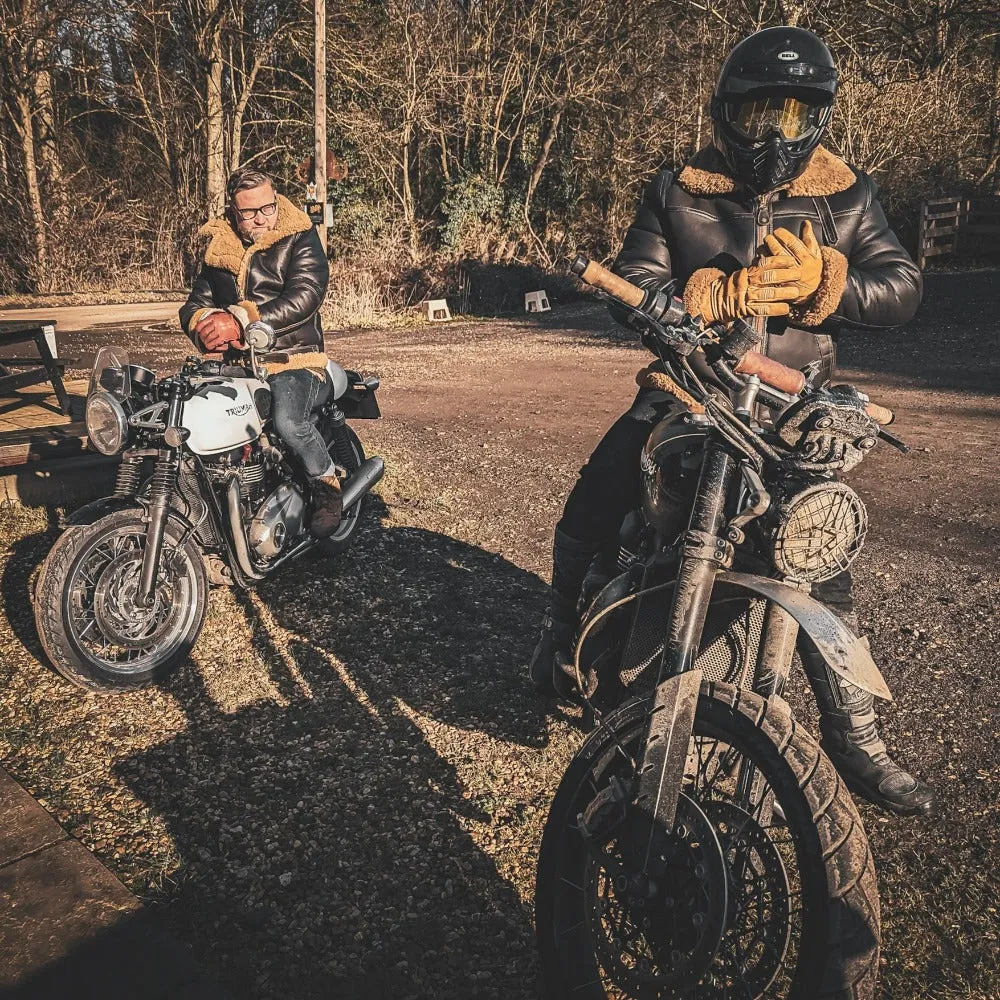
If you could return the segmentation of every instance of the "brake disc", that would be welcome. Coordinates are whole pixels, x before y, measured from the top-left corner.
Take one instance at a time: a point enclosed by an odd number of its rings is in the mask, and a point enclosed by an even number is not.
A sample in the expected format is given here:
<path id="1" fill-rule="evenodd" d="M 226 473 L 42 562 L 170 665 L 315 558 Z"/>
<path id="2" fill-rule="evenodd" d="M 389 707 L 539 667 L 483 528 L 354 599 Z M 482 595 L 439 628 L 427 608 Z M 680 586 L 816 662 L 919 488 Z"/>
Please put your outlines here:
<path id="1" fill-rule="evenodd" d="M 628 872 L 620 846 L 621 826 L 601 853 L 607 861 L 594 854 L 588 872 L 587 894 L 591 904 L 589 918 L 601 966 L 619 989 L 638 1000 L 687 995 L 703 981 L 711 981 L 711 968 L 727 927 L 727 873 L 722 848 L 711 822 L 696 802 L 682 793 L 679 798 L 674 829 L 660 833 L 653 846 L 665 871 L 657 882 Z"/>
<path id="2" fill-rule="evenodd" d="M 704 810 L 718 836 L 726 863 L 729 894 L 727 924 L 717 963 L 718 977 L 728 988 L 748 997 L 762 997 L 779 974 L 789 945 L 791 932 L 791 897 L 787 873 L 779 848 L 754 816 L 732 802 L 715 800 L 704 803 Z"/>
<path id="3" fill-rule="evenodd" d="M 160 575 L 154 589 L 152 604 L 148 607 L 139 606 L 135 600 L 141 575 L 142 551 L 130 550 L 112 559 L 102 570 L 95 587 L 93 609 L 96 622 L 104 637 L 120 647 L 133 649 L 146 647 L 156 643 L 170 623 L 172 604 L 172 588 L 168 580 Z"/>

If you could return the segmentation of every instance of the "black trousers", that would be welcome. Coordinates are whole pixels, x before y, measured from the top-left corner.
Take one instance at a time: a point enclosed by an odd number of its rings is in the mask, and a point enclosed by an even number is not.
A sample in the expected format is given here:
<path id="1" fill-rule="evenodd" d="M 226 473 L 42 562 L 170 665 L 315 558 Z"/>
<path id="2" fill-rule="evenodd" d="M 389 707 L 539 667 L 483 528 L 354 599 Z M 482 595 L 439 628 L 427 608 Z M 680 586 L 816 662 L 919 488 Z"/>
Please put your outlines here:
<path id="1" fill-rule="evenodd" d="M 642 389 L 638 394 L 629 410 L 616 421 L 603 437 L 582 469 L 565 505 L 557 530 L 572 539 L 590 545 L 595 553 L 602 552 L 612 555 L 617 549 L 620 529 L 625 516 L 640 505 L 640 457 L 653 427 L 677 404 L 673 397 L 658 390 Z M 821 601 L 842 618 L 850 616 L 854 610 L 851 574 L 849 570 L 812 587 L 812 596 Z"/>
<path id="2" fill-rule="evenodd" d="M 565 535 L 593 546 L 595 551 L 616 549 L 620 527 L 625 516 L 640 504 L 640 457 L 652 429 L 676 402 L 671 396 L 658 390 L 642 389 L 638 394 L 630 409 L 617 420 L 603 437 L 582 469 L 565 505 L 563 515 L 557 526 Z"/>

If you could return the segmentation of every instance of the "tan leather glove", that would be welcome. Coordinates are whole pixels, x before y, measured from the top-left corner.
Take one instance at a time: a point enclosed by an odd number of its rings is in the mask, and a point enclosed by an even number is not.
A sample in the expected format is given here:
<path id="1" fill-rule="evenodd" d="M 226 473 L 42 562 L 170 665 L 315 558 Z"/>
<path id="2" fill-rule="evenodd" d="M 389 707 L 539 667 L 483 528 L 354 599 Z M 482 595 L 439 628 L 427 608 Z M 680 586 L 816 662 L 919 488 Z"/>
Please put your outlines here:
<path id="1" fill-rule="evenodd" d="M 701 317 L 708 323 L 729 323 L 736 319 L 751 316 L 783 316 L 789 313 L 791 303 L 799 293 L 800 270 L 792 257 L 784 252 L 774 256 L 761 258 L 752 267 L 740 269 L 727 276 L 721 276 L 710 283 L 701 302 Z"/>
<path id="2" fill-rule="evenodd" d="M 794 280 L 798 290 L 796 297 L 790 301 L 797 305 L 807 302 L 814 296 L 821 282 L 823 271 L 823 260 L 820 247 L 814 233 L 810 222 L 806 220 L 801 224 L 800 237 L 795 237 L 787 228 L 779 228 L 772 234 L 765 237 L 764 246 L 760 249 L 775 257 L 784 257 L 793 259 L 798 266 L 798 275 Z"/>

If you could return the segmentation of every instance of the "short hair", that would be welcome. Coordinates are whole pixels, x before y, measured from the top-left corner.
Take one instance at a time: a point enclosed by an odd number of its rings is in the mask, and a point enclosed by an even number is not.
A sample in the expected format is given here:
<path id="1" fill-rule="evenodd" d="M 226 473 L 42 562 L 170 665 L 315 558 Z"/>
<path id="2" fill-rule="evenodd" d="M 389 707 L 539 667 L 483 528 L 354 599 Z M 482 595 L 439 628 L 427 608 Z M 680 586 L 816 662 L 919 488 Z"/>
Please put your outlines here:
<path id="1" fill-rule="evenodd" d="M 265 184 L 269 184 L 274 188 L 273 181 L 265 172 L 249 167 L 240 167 L 233 171 L 229 176 L 226 187 L 227 203 L 232 204 L 237 193 L 241 191 L 258 187 Z"/>

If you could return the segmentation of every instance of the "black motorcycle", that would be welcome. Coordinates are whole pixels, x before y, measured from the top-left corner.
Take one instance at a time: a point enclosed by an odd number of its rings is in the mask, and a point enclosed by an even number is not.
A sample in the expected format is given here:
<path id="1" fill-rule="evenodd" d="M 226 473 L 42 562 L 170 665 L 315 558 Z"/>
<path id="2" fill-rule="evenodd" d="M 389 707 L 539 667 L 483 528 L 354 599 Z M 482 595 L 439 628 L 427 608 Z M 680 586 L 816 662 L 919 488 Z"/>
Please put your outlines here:
<path id="1" fill-rule="evenodd" d="M 384 475 L 382 458 L 367 458 L 347 419 L 379 417 L 376 378 L 365 379 L 330 360 L 323 375 L 330 384 L 329 401 L 313 415 L 333 461 L 348 472 L 343 487 L 343 519 L 333 536 L 320 540 L 309 534 L 310 482 L 293 454 L 281 442 L 270 423 L 271 395 L 264 363 L 287 361 L 287 355 L 267 355 L 275 341 L 274 330 L 259 321 L 247 327 L 245 352 L 229 352 L 223 360 L 189 356 L 177 375 L 157 380 L 151 370 L 130 363 L 122 350 L 104 347 L 97 356 L 86 403 L 86 426 L 90 445 L 104 455 L 121 455 L 113 494 L 74 511 L 42 567 L 35 589 L 35 617 L 41 643 L 59 673 L 82 687 L 106 692 L 130 690 L 162 677 L 186 657 L 198 638 L 207 608 L 209 583 L 249 588 L 312 549 L 334 557 L 348 549 L 357 533 L 365 495 Z"/>
<path id="2" fill-rule="evenodd" d="M 882 437 L 904 448 L 883 429 L 893 415 L 849 386 L 813 386 L 809 377 L 752 351 L 760 335 L 740 321 L 728 331 L 705 328 L 662 294 L 651 304 L 642 290 L 581 257 L 572 270 L 628 308 L 660 362 L 648 379 L 677 403 L 653 431 L 642 457 L 642 508 L 623 524 L 616 575 L 592 569 L 572 662 L 565 668 L 597 726 L 576 754 L 559 785 L 545 827 L 537 870 L 536 928 L 547 995 L 554 998 L 860 998 L 874 995 L 880 943 L 879 899 L 871 851 L 856 807 L 833 766 L 781 697 L 801 628 L 837 673 L 877 697 L 892 698 L 865 644 L 808 593 L 810 586 L 846 570 L 863 544 L 868 517 L 859 496 L 835 476 L 857 465 Z"/>

